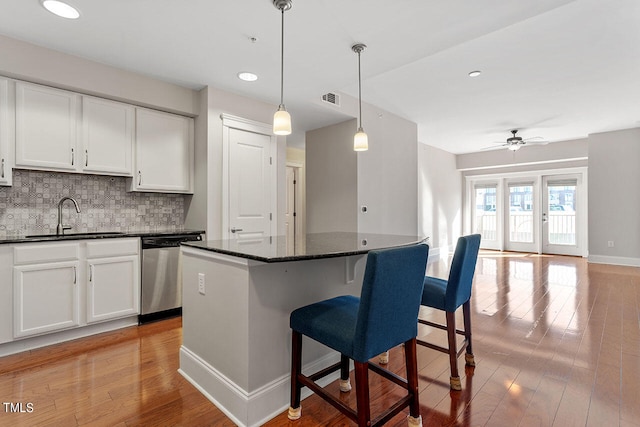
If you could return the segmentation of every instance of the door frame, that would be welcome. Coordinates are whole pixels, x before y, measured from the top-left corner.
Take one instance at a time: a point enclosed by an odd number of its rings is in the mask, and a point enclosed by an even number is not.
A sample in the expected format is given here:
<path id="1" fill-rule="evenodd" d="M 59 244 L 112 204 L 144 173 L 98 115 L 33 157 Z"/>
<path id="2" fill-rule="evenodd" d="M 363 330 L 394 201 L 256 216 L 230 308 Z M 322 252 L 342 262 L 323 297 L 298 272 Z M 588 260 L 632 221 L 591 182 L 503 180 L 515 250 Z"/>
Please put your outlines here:
<path id="1" fill-rule="evenodd" d="M 304 220 L 305 218 L 303 193 L 304 177 L 303 179 L 304 166 L 302 163 L 291 161 L 286 161 L 286 167 L 294 168 L 294 175 L 296 182 L 294 189 L 294 209 L 296 213 L 294 227 L 294 238 L 304 234 Z"/>
<path id="2" fill-rule="evenodd" d="M 277 200 L 278 196 L 277 175 L 277 143 L 276 137 L 272 132 L 272 125 L 259 122 L 244 118 L 223 113 L 221 115 L 223 135 L 222 142 L 222 228 L 222 239 L 228 239 L 233 238 L 229 228 L 229 222 L 230 172 L 229 162 L 230 148 L 230 143 L 229 130 L 234 129 L 269 136 L 270 140 L 269 153 L 274 167 L 270 168 L 271 190 L 270 204 L 272 216 L 270 223 L 270 235 L 273 236 L 277 235 L 277 223 L 278 213 L 277 209 L 278 205 Z"/>

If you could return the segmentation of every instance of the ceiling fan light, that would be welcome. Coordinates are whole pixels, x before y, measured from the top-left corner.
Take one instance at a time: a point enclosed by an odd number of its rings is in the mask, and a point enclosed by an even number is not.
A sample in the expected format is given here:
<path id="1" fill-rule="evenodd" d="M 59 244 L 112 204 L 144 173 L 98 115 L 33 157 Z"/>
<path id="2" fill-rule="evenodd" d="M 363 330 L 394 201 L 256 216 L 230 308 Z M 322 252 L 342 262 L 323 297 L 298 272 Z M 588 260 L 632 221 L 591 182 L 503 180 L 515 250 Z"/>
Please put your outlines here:
<path id="1" fill-rule="evenodd" d="M 367 151 L 368 149 L 368 137 L 366 133 L 364 131 L 362 127 L 360 127 L 357 132 L 354 136 L 354 151 Z"/>
<path id="2" fill-rule="evenodd" d="M 278 109 L 274 115 L 273 124 L 273 130 L 274 134 L 279 135 L 289 135 L 292 133 L 291 118 L 290 114 L 286 111 L 285 106 L 281 104 Z"/>
<path id="3" fill-rule="evenodd" d="M 509 150 L 513 151 L 517 151 L 519 150 L 521 146 L 518 144 L 510 144 L 508 147 Z"/>

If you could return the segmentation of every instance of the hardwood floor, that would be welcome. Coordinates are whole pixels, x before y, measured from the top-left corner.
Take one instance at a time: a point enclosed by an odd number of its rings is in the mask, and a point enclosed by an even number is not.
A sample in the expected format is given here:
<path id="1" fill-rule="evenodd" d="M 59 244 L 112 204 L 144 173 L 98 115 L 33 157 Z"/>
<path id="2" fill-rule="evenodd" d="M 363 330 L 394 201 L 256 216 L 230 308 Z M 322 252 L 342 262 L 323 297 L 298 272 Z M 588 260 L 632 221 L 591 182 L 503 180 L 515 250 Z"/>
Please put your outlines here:
<path id="1" fill-rule="evenodd" d="M 482 251 L 478 261 L 472 301 L 473 340 L 477 368 L 461 370 L 463 391 L 450 393 L 448 385 L 449 368 L 447 355 L 422 347 L 418 349 L 421 408 L 424 426 L 551 426 L 640 426 L 640 268 L 590 264 L 580 258 Z M 110 426 L 234 426 L 232 422 L 177 373 L 181 330 L 180 318 L 176 318 L 6 357 L 0 359 L 0 426 L 81 425 Z M 269 422 L 267 426 L 340 426 L 353 424 L 314 395 L 302 402 L 302 419 L 291 423 L 284 412 Z M 375 374 L 371 374 L 373 414 L 399 393 L 396 386 L 382 382 Z M 404 375 L 402 346 L 391 350 L 389 367 Z M 429 274 L 445 278 L 449 269 L 446 263 L 430 264 Z M 420 335 L 444 342 L 445 336 L 421 327 Z M 440 312 L 423 309 L 422 317 L 443 320 Z M 406 426 L 405 415 L 400 414 L 387 425 Z M 341 397 L 355 406 L 354 392 Z M 331 386 L 337 395 L 337 383 Z"/>

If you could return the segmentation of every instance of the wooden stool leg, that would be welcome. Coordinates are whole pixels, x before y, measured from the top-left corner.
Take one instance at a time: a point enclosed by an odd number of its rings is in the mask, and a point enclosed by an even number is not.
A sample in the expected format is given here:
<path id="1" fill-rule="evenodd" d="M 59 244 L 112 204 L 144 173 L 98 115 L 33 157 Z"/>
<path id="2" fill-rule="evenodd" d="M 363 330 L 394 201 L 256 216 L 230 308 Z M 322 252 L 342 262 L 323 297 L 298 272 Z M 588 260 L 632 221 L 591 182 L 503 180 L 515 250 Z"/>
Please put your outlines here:
<path id="1" fill-rule="evenodd" d="M 365 427 L 369 425 L 370 421 L 370 405 L 369 394 L 368 371 L 369 370 L 367 362 L 360 362 L 354 361 L 355 367 L 355 375 L 357 403 L 357 409 L 358 427 Z"/>
<path id="2" fill-rule="evenodd" d="M 475 366 L 475 362 L 472 347 L 472 333 L 471 328 L 470 305 L 470 301 L 468 301 L 463 304 L 463 313 L 464 323 L 465 337 L 467 345 L 466 346 L 465 361 L 467 366 Z"/>
<path id="3" fill-rule="evenodd" d="M 301 414 L 301 407 L 300 403 L 301 397 L 301 385 L 298 381 L 298 376 L 301 372 L 302 348 L 302 335 L 298 332 L 292 330 L 292 357 L 291 380 L 291 405 L 288 412 L 288 418 L 291 420 L 296 420 L 300 418 Z"/>
<path id="4" fill-rule="evenodd" d="M 416 339 L 414 338 L 405 343 L 405 361 L 406 365 L 408 393 L 412 397 L 409 405 L 410 413 L 408 420 L 408 424 L 410 427 L 417 426 L 422 426 L 422 420 L 420 414 L 419 398 L 418 381 L 417 360 Z"/>
<path id="5" fill-rule="evenodd" d="M 341 355 L 341 371 L 339 387 L 341 392 L 348 392 L 352 389 L 349 376 L 349 366 L 350 360 L 346 355 Z"/>
<path id="6" fill-rule="evenodd" d="M 446 315 L 447 333 L 448 339 L 449 355 L 451 371 L 450 382 L 450 386 L 452 390 L 461 390 L 462 388 L 457 366 L 457 348 L 455 312 L 448 312 L 447 310 Z"/>

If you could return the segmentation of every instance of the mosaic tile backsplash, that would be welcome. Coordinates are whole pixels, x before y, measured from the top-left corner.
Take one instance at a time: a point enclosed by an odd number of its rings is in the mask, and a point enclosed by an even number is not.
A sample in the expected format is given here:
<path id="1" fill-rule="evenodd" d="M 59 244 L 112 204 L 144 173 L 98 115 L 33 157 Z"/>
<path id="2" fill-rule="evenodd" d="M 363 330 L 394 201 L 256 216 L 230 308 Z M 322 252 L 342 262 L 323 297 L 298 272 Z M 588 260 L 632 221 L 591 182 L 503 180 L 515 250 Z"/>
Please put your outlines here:
<path id="1" fill-rule="evenodd" d="M 13 187 L 0 187 L 0 238 L 17 237 L 32 234 L 55 234 L 57 222 L 57 208 L 59 200 L 66 196 L 72 197 L 78 202 L 81 212 L 77 213 L 72 202 L 66 201 L 63 208 L 63 223 L 74 227 L 68 233 L 106 231 L 133 232 L 149 232 L 181 229 L 184 225 L 184 217 L 185 195 L 179 194 L 145 193 L 127 192 L 126 178 L 106 176 L 20 170 L 13 170 Z"/>

